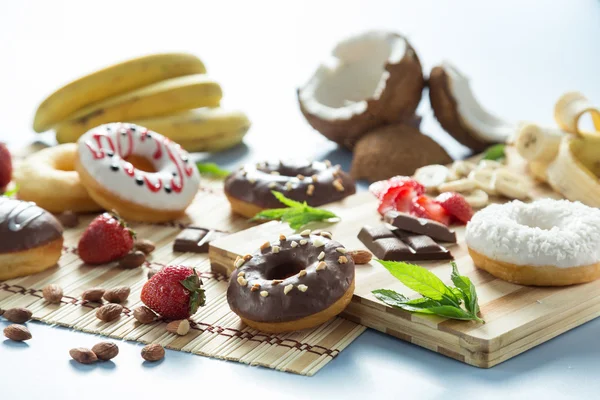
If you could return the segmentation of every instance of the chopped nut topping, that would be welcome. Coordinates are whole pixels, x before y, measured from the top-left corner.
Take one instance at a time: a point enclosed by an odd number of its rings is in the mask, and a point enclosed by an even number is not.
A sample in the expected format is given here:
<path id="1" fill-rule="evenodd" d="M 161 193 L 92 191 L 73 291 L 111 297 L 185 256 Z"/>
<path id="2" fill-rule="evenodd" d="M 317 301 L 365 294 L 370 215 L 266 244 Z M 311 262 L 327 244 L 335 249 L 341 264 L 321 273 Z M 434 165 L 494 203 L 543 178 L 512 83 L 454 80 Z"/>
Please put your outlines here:
<path id="1" fill-rule="evenodd" d="M 321 239 L 318 237 L 314 239 L 313 238 L 312 244 L 316 247 L 320 247 L 324 246 L 325 242 Z"/>
<path id="2" fill-rule="evenodd" d="M 240 277 L 237 278 L 237 281 L 240 286 L 246 286 L 248 282 L 247 281 L 245 278 L 240 276 Z"/>
<path id="3" fill-rule="evenodd" d="M 269 243 L 268 241 L 264 243 L 260 246 L 260 250 L 264 250 L 271 247 L 270 241 Z"/>
<path id="4" fill-rule="evenodd" d="M 237 268 L 241 267 L 245 262 L 244 258 L 240 257 L 238 257 L 233 265 Z"/>
<path id="5" fill-rule="evenodd" d="M 238 277 L 245 277 L 245 273 L 244 271 L 240 271 L 238 274 Z"/>
<path id="6" fill-rule="evenodd" d="M 292 182 L 288 181 L 285 186 L 285 189 L 289 191 L 290 189 L 291 191 L 293 187 Z"/>
<path id="7" fill-rule="evenodd" d="M 280 247 L 278 246 L 272 246 L 272 252 L 275 253 L 279 253 L 280 249 Z"/>
<path id="8" fill-rule="evenodd" d="M 292 290 L 294 286 L 291 284 L 284 286 L 284 294 L 286 295 Z"/>
<path id="9" fill-rule="evenodd" d="M 314 174 L 316 175 L 312 175 L 311 178 L 313 182 L 317 182 L 318 180 L 318 175 Z"/>
<path id="10" fill-rule="evenodd" d="M 269 294 L 267 291 L 261 291 L 260 294 L 262 297 L 266 297 L 270 295 Z"/>
<path id="11" fill-rule="evenodd" d="M 317 258 L 319 259 L 317 260 L 323 260 L 325 256 L 325 254 L 322 250 L 322 252 L 320 252 Z"/>
<path id="12" fill-rule="evenodd" d="M 270 189 L 271 187 L 271 189 L 276 187 L 278 185 L 274 182 L 270 182 L 268 186 Z"/>
<path id="13" fill-rule="evenodd" d="M 250 290 L 253 292 L 258 291 L 260 289 L 260 285 L 258 284 L 254 284 L 251 288 Z"/>
<path id="14" fill-rule="evenodd" d="M 309 184 L 307 188 L 307 192 L 306 192 L 308 196 L 312 196 L 314 192 L 315 188 L 313 184 Z"/>
<path id="15" fill-rule="evenodd" d="M 330 160 L 325 160 L 324 163 L 328 168 L 332 166 L 332 164 Z"/>
<path id="16" fill-rule="evenodd" d="M 275 279 L 276 280 L 272 280 L 272 284 L 275 285 L 277 285 L 283 282 L 283 280 Z"/>
<path id="17" fill-rule="evenodd" d="M 324 231 L 320 233 L 320 235 L 327 238 L 332 239 L 332 234 L 329 232 Z"/>
<path id="18" fill-rule="evenodd" d="M 309 236 L 311 234 L 311 230 L 307 229 L 303 231 L 299 234 L 302 236 Z"/>
<path id="19" fill-rule="evenodd" d="M 337 248 L 336 247 L 336 251 L 342 254 L 346 254 L 347 252 L 347 250 L 345 248 L 341 247 Z"/>
<path id="20" fill-rule="evenodd" d="M 298 246 L 298 243 L 296 241 L 292 241 L 290 244 L 292 248 L 293 247 L 294 248 Z"/>
<path id="21" fill-rule="evenodd" d="M 273 175 L 280 175 L 280 172 L 276 171 L 271 171 L 270 174 Z"/>
<path id="22" fill-rule="evenodd" d="M 253 186 L 256 182 L 256 179 L 252 178 L 248 178 L 248 182 L 250 182 Z"/>
<path id="23" fill-rule="evenodd" d="M 299 241 L 300 245 L 306 245 L 308 242 L 308 240 L 304 239 L 303 239 Z"/>
<path id="24" fill-rule="evenodd" d="M 341 264 L 345 264 L 349 261 L 348 260 L 346 256 L 341 256 L 338 258 L 338 262 Z"/>
<path id="25" fill-rule="evenodd" d="M 299 175 L 296 175 L 296 179 L 297 178 L 301 180 L 304 180 L 305 176 L 301 174 L 297 174 Z"/>
<path id="26" fill-rule="evenodd" d="M 340 191 L 344 191 L 344 188 L 340 179 L 337 179 L 333 181 L 333 185 L 336 190 L 342 192 Z"/>
<path id="27" fill-rule="evenodd" d="M 326 268 L 327 268 L 326 262 L 322 261 L 317 265 L 316 269 L 317 271 L 322 270 Z"/>
<path id="28" fill-rule="evenodd" d="M 248 261 L 253 258 L 253 256 L 249 254 L 245 254 L 247 255 L 244 255 L 243 259 L 245 260 L 243 261 Z"/>
<path id="29" fill-rule="evenodd" d="M 241 170 L 241 174 L 242 176 L 246 176 L 247 175 L 247 171 L 245 170 Z"/>
<path id="30" fill-rule="evenodd" d="M 299 277 L 302 277 L 306 275 L 307 274 L 306 270 L 302 269 L 304 270 L 300 270 L 298 274 Z"/>
<path id="31" fill-rule="evenodd" d="M 282 234 L 279 235 L 279 239 L 280 241 L 284 241 L 286 240 L 286 236 Z"/>
<path id="32" fill-rule="evenodd" d="M 296 287 L 302 292 L 307 292 L 305 291 L 309 288 L 307 286 L 303 284 L 300 284 Z"/>

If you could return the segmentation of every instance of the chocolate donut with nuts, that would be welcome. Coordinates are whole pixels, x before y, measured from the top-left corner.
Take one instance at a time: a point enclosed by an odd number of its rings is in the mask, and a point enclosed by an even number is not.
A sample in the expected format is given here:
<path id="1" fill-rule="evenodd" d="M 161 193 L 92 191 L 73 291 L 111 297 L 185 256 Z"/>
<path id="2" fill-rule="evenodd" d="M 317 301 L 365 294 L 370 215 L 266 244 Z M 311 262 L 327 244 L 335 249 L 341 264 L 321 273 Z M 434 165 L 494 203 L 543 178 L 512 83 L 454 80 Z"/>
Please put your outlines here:
<path id="1" fill-rule="evenodd" d="M 309 229 L 298 234 L 286 237 L 281 234 L 279 240 L 264 243 L 259 250 L 253 254 L 238 258 L 228 286 L 227 299 L 230 307 L 247 325 L 260 331 L 277 333 L 311 328 L 328 320 L 341 313 L 350 301 L 355 288 L 355 265 L 352 258 L 341 244 L 331 239 L 330 233 L 312 234 Z"/>
<path id="2" fill-rule="evenodd" d="M 355 181 L 338 165 L 334 166 L 327 160 L 323 162 L 302 160 L 290 160 L 275 162 L 264 162 L 246 165 L 229 175 L 225 182 L 225 193 L 234 212 L 250 218 L 265 209 L 274 208 L 281 208 L 282 204 L 274 197 L 271 191 L 280 191 L 288 198 L 302 202 L 306 201 L 309 206 L 318 206 L 340 200 L 356 192 Z"/>

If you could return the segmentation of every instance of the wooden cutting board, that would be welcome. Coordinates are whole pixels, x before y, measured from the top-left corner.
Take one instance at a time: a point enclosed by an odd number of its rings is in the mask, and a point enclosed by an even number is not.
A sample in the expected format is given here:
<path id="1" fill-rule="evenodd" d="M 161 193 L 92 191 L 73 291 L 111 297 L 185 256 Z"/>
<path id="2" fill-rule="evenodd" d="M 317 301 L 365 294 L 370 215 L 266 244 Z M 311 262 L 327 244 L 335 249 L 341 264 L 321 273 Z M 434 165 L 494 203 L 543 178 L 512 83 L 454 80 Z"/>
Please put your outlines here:
<path id="1" fill-rule="evenodd" d="M 464 243 L 465 227 L 457 227 L 458 244 L 449 248 L 454 256 L 462 274 L 469 276 L 477 287 L 484 324 L 467 321 L 448 320 L 438 317 L 413 314 L 383 304 L 371 294 L 372 290 L 381 288 L 392 289 L 409 296 L 418 296 L 405 287 L 376 262 L 356 266 L 356 289 L 352 301 L 342 316 L 356 322 L 474 366 L 488 368 L 498 364 L 600 315 L 600 281 L 563 288 L 542 288 L 521 286 L 500 280 L 474 266 Z M 363 225 L 380 223 L 380 217 L 376 210 L 378 201 L 369 193 L 360 193 L 326 207 L 341 217 L 341 221 L 334 224 L 316 224 L 310 227 L 315 229 L 325 227 L 333 233 L 333 238 L 349 249 L 365 249 L 364 245 L 356 237 Z M 209 254 L 213 271 L 223 273 L 233 270 L 233 262 L 238 255 L 251 253 L 267 240 L 274 240 L 280 233 L 289 234 L 293 232 L 288 225 L 278 222 L 269 222 L 234 234 L 212 243 Z M 450 276 L 451 269 L 448 262 L 429 262 L 420 264 L 428 268 L 445 282 L 451 285 Z M 561 198 L 544 184 L 534 184 L 532 194 L 533 199 L 545 197 Z M 523 161 L 511 154 L 509 164 L 511 169 L 525 173 Z"/>

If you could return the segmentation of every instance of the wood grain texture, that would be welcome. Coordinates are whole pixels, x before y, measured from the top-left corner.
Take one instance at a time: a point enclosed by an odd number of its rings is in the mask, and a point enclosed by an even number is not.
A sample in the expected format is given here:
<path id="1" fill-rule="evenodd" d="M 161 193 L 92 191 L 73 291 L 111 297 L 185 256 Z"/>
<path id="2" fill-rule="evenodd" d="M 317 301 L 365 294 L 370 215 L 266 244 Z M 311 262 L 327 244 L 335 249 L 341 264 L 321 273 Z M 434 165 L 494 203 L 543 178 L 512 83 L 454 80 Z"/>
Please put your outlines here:
<path id="1" fill-rule="evenodd" d="M 342 315 L 353 321 L 475 366 L 489 368 L 590 320 L 600 315 L 600 281 L 562 288 L 526 287 L 499 280 L 486 272 L 476 268 L 468 253 L 464 240 L 465 227 L 457 227 L 458 244 L 450 247 L 461 272 L 473 281 L 477 288 L 484 324 L 444 319 L 440 317 L 412 314 L 383 304 L 371 295 L 372 290 L 383 288 L 392 289 L 412 297 L 418 295 L 405 287 L 376 262 L 356 266 L 356 288 L 353 300 Z M 366 249 L 356 237 L 362 226 L 380 224 L 381 219 L 376 210 L 378 201 L 368 193 L 359 193 L 338 203 L 331 204 L 326 208 L 341 216 L 341 221 L 334 224 L 314 224 L 311 228 L 323 228 L 333 233 L 333 238 L 349 249 Z M 238 255 L 250 253 L 267 240 L 273 240 L 280 233 L 287 234 L 293 232 L 286 223 L 270 222 L 232 235 L 213 243 L 209 252 L 214 270 L 224 273 L 233 269 L 232 263 Z M 431 270 L 447 284 L 451 284 L 450 276 L 451 268 L 448 262 L 425 262 L 420 264 Z M 531 197 L 535 199 L 545 197 L 561 198 L 547 186 L 532 182 Z M 511 169 L 526 174 L 526 164 L 513 152 L 509 152 L 509 164 Z M 494 199 L 499 202 L 506 200 Z"/>

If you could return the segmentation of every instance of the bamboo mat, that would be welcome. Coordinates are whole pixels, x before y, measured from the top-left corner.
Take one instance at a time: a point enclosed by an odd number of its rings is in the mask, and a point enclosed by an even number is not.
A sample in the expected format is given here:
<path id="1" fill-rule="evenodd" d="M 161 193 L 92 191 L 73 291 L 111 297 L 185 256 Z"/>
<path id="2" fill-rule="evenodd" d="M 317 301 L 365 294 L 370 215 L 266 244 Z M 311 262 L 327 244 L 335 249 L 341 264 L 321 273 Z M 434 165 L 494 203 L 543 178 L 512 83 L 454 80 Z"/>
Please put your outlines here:
<path id="1" fill-rule="evenodd" d="M 187 218 L 172 223 L 160 224 L 131 223 L 139 238 L 152 240 L 157 247 L 149 257 L 144 267 L 129 270 L 121 269 L 114 264 L 106 266 L 87 266 L 78 258 L 76 249 L 79 237 L 94 215 L 82 217 L 78 228 L 65 230 L 65 246 L 57 267 L 35 275 L 0 282 L 0 308 L 27 307 L 32 311 L 35 320 L 114 338 L 145 343 L 159 343 L 168 348 L 211 357 L 311 376 L 321 369 L 364 331 L 366 327 L 342 318 L 336 318 L 316 328 L 284 334 L 265 334 L 246 326 L 230 310 L 226 300 L 227 280 L 222 276 L 211 273 L 207 254 L 172 253 L 172 242 L 182 228 L 192 223 L 196 225 L 228 232 L 235 232 L 252 226 L 246 219 L 232 216 L 220 182 L 205 181 L 189 210 Z M 180 337 L 165 330 L 166 323 L 161 321 L 146 325 L 140 324 L 133 318 L 131 310 L 140 305 L 139 295 L 147 276 L 148 268 L 166 265 L 184 265 L 194 267 L 201 272 L 208 303 L 191 318 L 193 328 L 186 336 Z M 110 288 L 123 285 L 129 286 L 132 292 L 124 305 L 124 313 L 115 321 L 106 324 L 95 317 L 95 310 L 100 304 L 82 301 L 80 296 L 87 288 L 96 287 Z M 48 305 L 41 296 L 41 289 L 52 282 L 63 287 L 64 296 L 61 305 Z"/>

